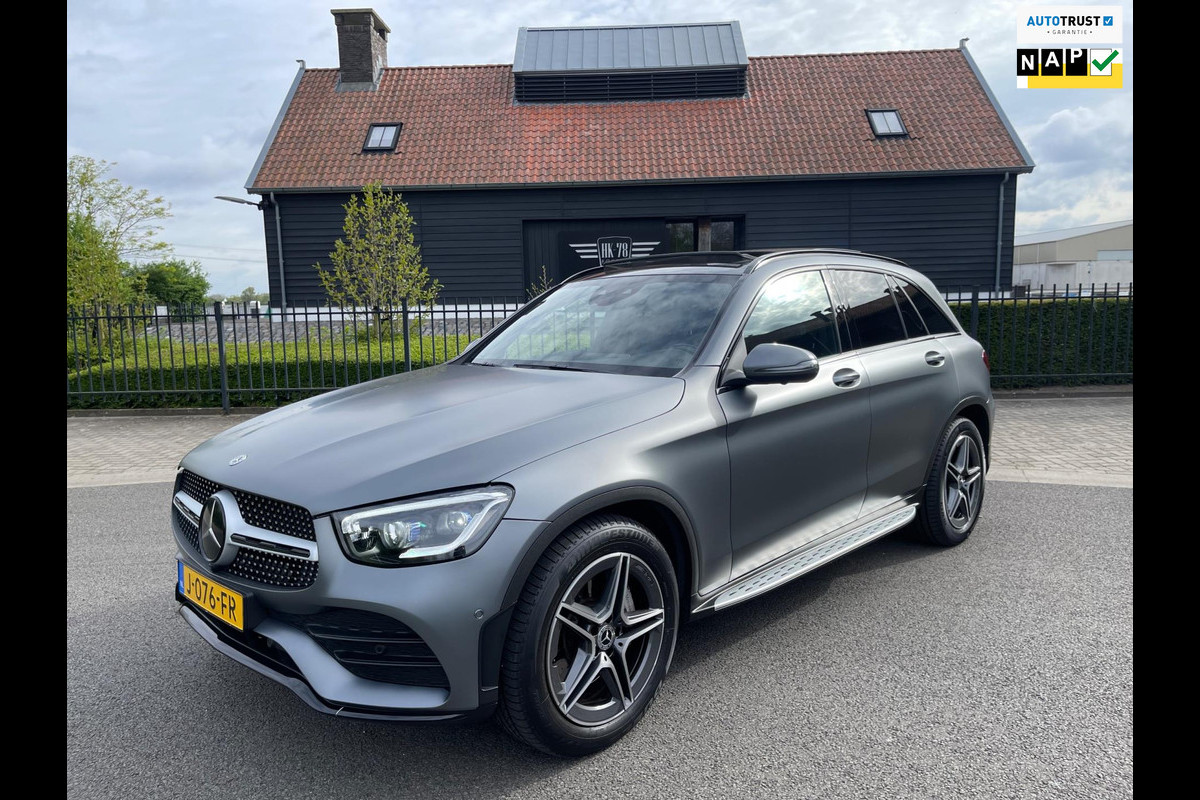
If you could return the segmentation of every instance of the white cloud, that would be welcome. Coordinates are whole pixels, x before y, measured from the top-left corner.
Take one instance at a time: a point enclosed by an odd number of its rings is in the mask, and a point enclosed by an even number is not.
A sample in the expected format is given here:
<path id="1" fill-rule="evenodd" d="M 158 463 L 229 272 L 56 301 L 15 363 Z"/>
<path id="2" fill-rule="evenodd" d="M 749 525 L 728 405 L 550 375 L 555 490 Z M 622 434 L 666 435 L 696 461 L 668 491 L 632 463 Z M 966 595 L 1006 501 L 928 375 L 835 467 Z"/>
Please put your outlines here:
<path id="1" fill-rule="evenodd" d="M 307 0 L 70 0 L 67 7 L 68 151 L 119 162 L 115 175 L 168 197 L 175 211 L 164 232 L 180 253 L 200 257 L 217 291 L 232 294 L 251 284 L 265 290 L 267 274 L 262 217 L 255 209 L 212 200 L 217 193 L 238 195 L 302 57 L 311 66 L 336 66 L 337 53 L 330 2 Z M 955 47 L 963 36 L 1039 167 L 1019 182 L 1018 231 L 1132 217 L 1132 5 L 1126 2 L 1126 90 L 1017 90 L 1014 73 L 1016 12 L 1021 0 L 900 0 L 798 0 L 722 2 L 707 0 L 597 0 L 586 5 L 555 0 L 452 0 L 424 3 L 377 0 L 375 7 L 391 27 L 390 64 L 511 63 L 517 26 L 740 19 L 750 55 Z"/>

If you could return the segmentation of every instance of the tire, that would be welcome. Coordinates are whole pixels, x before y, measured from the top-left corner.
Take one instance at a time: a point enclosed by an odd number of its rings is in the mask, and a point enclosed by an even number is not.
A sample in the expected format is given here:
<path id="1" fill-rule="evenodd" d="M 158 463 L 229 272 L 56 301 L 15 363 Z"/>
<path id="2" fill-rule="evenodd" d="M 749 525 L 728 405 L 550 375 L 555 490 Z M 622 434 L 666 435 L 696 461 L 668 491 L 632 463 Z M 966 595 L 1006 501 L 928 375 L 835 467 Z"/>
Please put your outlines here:
<path id="1" fill-rule="evenodd" d="M 598 515 L 576 523 L 551 544 L 534 568 L 515 607 L 501 662 L 499 723 L 512 737 L 543 752 L 564 757 L 582 756 L 610 746 L 634 727 L 654 698 L 672 660 L 679 617 L 679 595 L 671 560 L 661 543 L 641 524 L 619 515 Z M 613 598 L 623 579 L 625 588 L 619 603 Z"/>
<path id="2" fill-rule="evenodd" d="M 924 539 L 933 544 L 948 547 L 960 544 L 968 538 L 978 520 L 983 503 L 986 486 L 986 453 L 979 430 L 973 422 L 963 417 L 957 417 L 948 424 L 940 439 L 934 455 L 917 516 L 917 528 Z"/>

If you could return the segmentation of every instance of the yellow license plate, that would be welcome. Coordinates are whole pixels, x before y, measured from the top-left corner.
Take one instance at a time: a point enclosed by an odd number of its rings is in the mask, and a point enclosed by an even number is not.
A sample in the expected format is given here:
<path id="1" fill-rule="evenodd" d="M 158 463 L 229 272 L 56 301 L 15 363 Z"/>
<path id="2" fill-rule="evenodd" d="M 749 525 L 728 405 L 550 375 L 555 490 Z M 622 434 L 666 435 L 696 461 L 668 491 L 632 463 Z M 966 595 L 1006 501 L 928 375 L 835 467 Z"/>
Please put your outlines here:
<path id="1" fill-rule="evenodd" d="M 179 585 L 184 596 L 214 616 L 239 630 L 243 630 L 243 596 L 236 592 L 198 573 L 180 561 L 179 566 Z"/>

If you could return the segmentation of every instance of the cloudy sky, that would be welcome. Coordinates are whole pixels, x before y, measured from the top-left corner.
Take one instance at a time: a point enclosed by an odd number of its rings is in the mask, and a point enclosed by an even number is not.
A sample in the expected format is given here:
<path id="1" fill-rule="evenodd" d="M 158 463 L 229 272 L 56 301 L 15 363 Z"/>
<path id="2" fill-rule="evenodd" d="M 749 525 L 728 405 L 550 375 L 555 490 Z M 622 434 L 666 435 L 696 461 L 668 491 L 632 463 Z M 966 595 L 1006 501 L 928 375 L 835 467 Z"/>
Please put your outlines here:
<path id="1" fill-rule="evenodd" d="M 245 196 L 242 188 L 301 59 L 314 68 L 338 65 L 330 0 L 68 0 L 67 37 L 67 155 L 82 154 L 118 163 L 112 173 L 124 182 L 164 195 L 175 213 L 162 234 L 180 256 L 202 261 L 216 292 L 235 293 L 250 285 L 266 290 L 266 257 L 260 213 L 255 209 L 211 199 L 218 194 Z M 438 2 L 374 0 L 374 7 L 391 28 L 389 63 L 394 66 L 512 62 L 517 27 L 740 20 L 750 56 L 956 47 L 960 37 L 970 37 L 969 47 L 1038 166 L 1019 186 L 1017 233 L 1132 218 L 1133 3 L 1125 0 L 1124 90 L 1020 90 L 1015 87 L 1015 34 L 1019 3 L 1000 0 L 777 0 L 714 2 L 703 0 L 449 0 Z"/>

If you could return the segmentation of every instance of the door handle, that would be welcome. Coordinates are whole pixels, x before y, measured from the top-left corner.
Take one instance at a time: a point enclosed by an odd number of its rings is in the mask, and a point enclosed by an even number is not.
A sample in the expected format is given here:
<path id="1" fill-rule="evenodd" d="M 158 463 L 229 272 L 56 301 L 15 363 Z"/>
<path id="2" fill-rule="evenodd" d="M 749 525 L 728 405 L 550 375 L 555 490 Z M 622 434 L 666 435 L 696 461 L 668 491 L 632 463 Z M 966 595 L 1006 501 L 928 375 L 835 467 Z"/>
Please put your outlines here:
<path id="1" fill-rule="evenodd" d="M 925 362 L 931 366 L 939 367 L 945 363 L 945 356 L 941 353 L 937 351 L 930 351 L 925 354 Z"/>
<path id="2" fill-rule="evenodd" d="M 832 379 L 834 384 L 840 387 L 847 388 L 853 387 L 859 383 L 861 375 L 852 369 L 844 368 L 835 372 Z"/>

